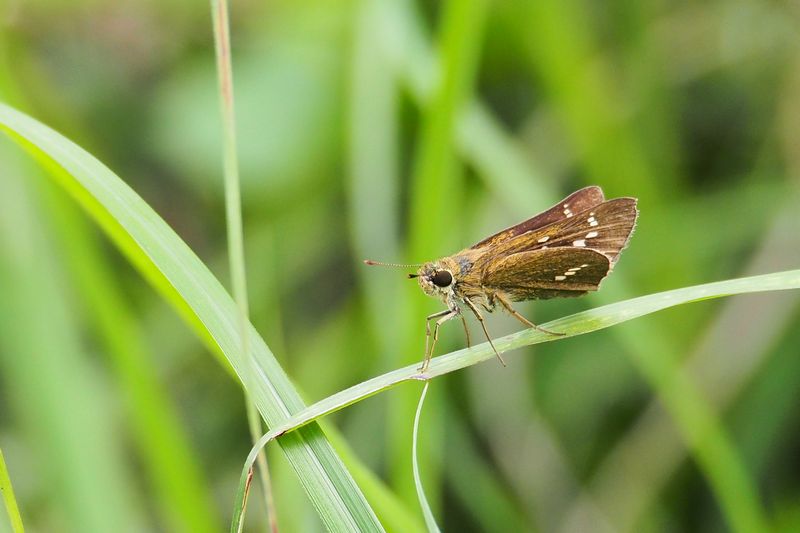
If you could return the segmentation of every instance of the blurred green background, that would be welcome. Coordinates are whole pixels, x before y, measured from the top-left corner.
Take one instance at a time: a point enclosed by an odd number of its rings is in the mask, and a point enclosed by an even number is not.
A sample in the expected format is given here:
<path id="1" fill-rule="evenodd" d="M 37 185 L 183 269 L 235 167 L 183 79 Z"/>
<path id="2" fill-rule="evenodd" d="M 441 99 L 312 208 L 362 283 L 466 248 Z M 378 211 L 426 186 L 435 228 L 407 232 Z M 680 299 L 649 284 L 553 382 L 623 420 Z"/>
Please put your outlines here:
<path id="1" fill-rule="evenodd" d="M 800 9 L 796 1 L 458 1 L 355 0 L 346 2 L 233 2 L 231 23 L 249 291 L 253 322 L 309 402 L 423 357 L 424 316 L 442 307 L 405 279 L 406 270 L 367 268 L 361 259 L 416 263 L 444 256 L 540 211 L 577 188 L 598 183 L 609 196 L 638 196 L 642 216 L 630 245 L 600 293 L 584 298 L 519 306 L 536 323 L 615 300 L 727 278 L 797 268 L 800 262 Z M 446 531 L 725 531 L 730 526 L 706 477 L 653 389 L 658 380 L 641 361 L 666 361 L 681 367 L 720 418 L 771 526 L 784 531 L 800 531 L 800 322 L 797 293 L 744 296 L 684 306 L 590 335 L 509 353 L 509 369 L 489 362 L 434 381 L 423 416 L 420 447 L 425 488 L 440 524 Z M 0 441 L 29 531 L 217 531 L 227 527 L 239 471 L 251 446 L 241 387 L 67 197 L 5 136 L 0 141 Z M 82 145 L 127 181 L 228 285 L 218 99 L 209 6 L 201 2 L 6 1 L 0 5 L 0 99 L 24 110 Z M 386 487 L 361 485 L 368 499 L 389 498 L 402 518 L 385 524 L 422 524 L 411 475 L 411 428 L 420 386 L 406 384 L 329 417 L 355 455 Z M 284 531 L 317 531 L 323 526 L 276 446 L 269 453 L 279 524 Z M 443 328 L 438 353 L 464 346 L 463 332 L 455 321 Z M 251 500 L 246 530 L 264 531 L 266 520 L 258 489 Z M 519 329 L 513 318 L 497 313 L 487 325 L 495 337 Z"/>

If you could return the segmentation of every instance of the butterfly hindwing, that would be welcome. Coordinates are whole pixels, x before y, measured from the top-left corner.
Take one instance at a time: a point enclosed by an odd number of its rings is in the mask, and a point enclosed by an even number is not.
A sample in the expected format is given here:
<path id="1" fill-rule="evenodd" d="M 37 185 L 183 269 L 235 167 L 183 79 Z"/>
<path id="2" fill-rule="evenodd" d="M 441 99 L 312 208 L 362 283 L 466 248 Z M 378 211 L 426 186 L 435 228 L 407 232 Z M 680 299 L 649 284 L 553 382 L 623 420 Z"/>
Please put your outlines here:
<path id="1" fill-rule="evenodd" d="M 588 291 L 596 291 L 602 279 L 611 271 L 611 260 L 604 254 L 587 248 L 548 248 L 517 253 L 496 259 L 486 266 L 481 283 L 489 291 L 505 293 L 514 300 L 540 299 L 558 297 L 578 296 Z"/>

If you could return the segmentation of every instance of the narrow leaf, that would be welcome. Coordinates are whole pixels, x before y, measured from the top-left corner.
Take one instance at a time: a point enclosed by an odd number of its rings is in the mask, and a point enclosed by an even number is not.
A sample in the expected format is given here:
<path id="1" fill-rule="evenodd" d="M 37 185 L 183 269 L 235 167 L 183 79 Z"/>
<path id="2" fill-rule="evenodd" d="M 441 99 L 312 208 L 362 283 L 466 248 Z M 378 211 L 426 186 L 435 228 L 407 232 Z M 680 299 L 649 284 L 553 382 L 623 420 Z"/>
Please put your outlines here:
<path id="1" fill-rule="evenodd" d="M 602 329 L 668 308 L 687 303 L 740 294 L 800 288 L 800 269 L 782 272 L 729 280 L 672 290 L 631 299 L 581 312 L 543 324 L 544 328 L 566 333 L 564 336 L 555 337 L 532 328 L 521 331 L 493 340 L 495 347 L 501 353 L 529 345 L 560 340 Z M 241 506 L 249 473 L 258 451 L 272 440 L 336 411 L 402 383 L 410 381 L 428 380 L 494 358 L 494 351 L 488 342 L 453 352 L 432 359 L 426 372 L 419 373 L 419 362 L 406 366 L 368 380 L 332 395 L 308 407 L 266 433 L 255 445 L 247 459 L 241 476 L 237 502 Z"/>
<path id="2" fill-rule="evenodd" d="M 292 414 L 303 409 L 303 402 L 265 343 L 252 326 L 248 327 L 250 351 L 244 355 L 239 349 L 236 306 L 226 291 L 201 261 L 161 218 L 123 181 L 94 157 L 50 128 L 0 102 L 0 127 L 32 153 L 60 185 L 64 187 L 100 225 L 131 262 L 180 313 L 215 351 L 223 354 L 241 380 L 269 427 L 282 423 Z M 383 530 L 376 516 L 316 424 L 281 440 L 281 445 L 328 530 Z"/>
<path id="3" fill-rule="evenodd" d="M 432 532 L 438 532 L 440 531 L 432 512 L 431 507 L 425 495 L 419 470 L 417 451 L 418 439 L 418 431 L 422 408 L 429 387 L 430 381 L 426 381 L 423 389 L 420 398 L 415 415 L 413 430 L 412 445 L 412 463 L 414 480 L 418 496 L 428 530 Z"/>
<path id="4" fill-rule="evenodd" d="M 0 449 L 0 492 L 2 495 L 7 513 L 14 533 L 23 533 L 24 529 L 22 520 L 5 461 L 2 451 Z"/>

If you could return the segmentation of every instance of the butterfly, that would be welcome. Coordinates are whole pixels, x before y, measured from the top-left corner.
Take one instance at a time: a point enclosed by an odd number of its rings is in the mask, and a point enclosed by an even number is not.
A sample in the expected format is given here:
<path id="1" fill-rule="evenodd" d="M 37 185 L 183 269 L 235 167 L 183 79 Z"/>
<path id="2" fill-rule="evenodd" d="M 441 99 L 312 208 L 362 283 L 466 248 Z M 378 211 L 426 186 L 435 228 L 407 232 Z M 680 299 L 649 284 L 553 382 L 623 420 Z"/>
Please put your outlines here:
<path id="1" fill-rule="evenodd" d="M 470 338 L 463 312 L 467 308 L 478 320 L 499 361 L 505 366 L 505 362 L 497 351 L 486 328 L 483 312 L 492 312 L 500 306 L 525 325 L 555 335 L 564 335 L 537 326 L 516 311 L 511 302 L 579 296 L 598 290 L 601 282 L 611 271 L 630 238 L 638 218 L 637 199 L 628 197 L 606 200 L 600 187 L 590 186 L 573 193 L 545 211 L 525 221 L 505 229 L 455 254 L 422 264 L 409 278 L 416 278 L 424 293 L 443 300 L 446 309 L 426 317 L 425 353 L 420 372 L 427 370 L 442 324 L 457 317 L 461 318 L 469 346 Z M 365 261 L 369 264 L 387 264 L 373 261 Z M 429 325 L 435 320 L 433 331 Z"/>

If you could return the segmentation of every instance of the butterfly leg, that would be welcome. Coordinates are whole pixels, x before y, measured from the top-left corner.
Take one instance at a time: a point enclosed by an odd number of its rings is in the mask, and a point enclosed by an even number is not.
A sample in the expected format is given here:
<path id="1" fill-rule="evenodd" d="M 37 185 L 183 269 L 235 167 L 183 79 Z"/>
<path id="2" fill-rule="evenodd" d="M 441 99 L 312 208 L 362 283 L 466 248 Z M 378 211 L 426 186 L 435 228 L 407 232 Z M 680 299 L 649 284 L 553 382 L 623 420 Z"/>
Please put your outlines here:
<path id="1" fill-rule="evenodd" d="M 453 318 L 459 314 L 458 309 L 454 309 L 448 308 L 448 309 L 429 315 L 426 319 L 426 331 L 425 354 L 422 366 L 418 370 L 424 373 L 427 369 L 430 362 L 435 345 L 438 339 L 439 329 L 441 324 Z M 430 321 L 436 318 L 438 318 L 435 324 L 433 334 L 433 338 L 431 342 L 431 336 Z"/>
<path id="2" fill-rule="evenodd" d="M 469 330 L 467 326 L 466 320 L 463 314 L 460 314 L 460 316 L 464 330 L 465 331 L 467 348 L 471 347 L 471 341 L 470 334 Z"/>
<path id="3" fill-rule="evenodd" d="M 513 308 L 510 303 L 503 294 L 497 292 L 494 296 L 509 313 L 521 322 L 527 326 L 552 335 L 561 336 L 567 335 L 565 333 L 552 331 L 539 326 L 531 322 Z"/>
<path id="4" fill-rule="evenodd" d="M 503 359 L 495 347 L 485 325 L 484 319 L 482 315 L 474 303 L 467 298 L 464 298 L 464 302 L 468 305 L 479 321 L 486 337 L 496 356 L 499 361 L 504 367 L 507 366 Z"/>

